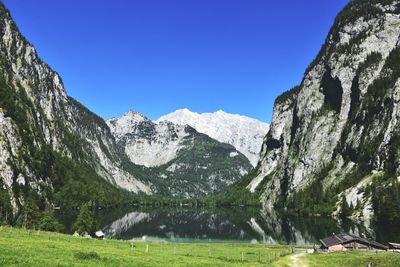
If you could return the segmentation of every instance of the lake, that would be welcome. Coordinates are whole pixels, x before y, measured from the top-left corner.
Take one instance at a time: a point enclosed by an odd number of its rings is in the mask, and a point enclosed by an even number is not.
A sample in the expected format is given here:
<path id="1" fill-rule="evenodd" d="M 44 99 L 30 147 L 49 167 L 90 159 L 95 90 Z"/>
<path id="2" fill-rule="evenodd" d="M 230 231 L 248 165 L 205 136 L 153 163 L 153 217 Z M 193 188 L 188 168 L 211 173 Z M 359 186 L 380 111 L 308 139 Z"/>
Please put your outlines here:
<path id="1" fill-rule="evenodd" d="M 107 238 L 116 239 L 143 241 L 190 242 L 236 242 L 282 244 L 290 244 L 303 245 L 318 244 L 320 239 L 332 235 L 332 233 L 349 232 L 359 235 L 364 234 L 381 242 L 400 242 L 399 229 L 391 229 L 386 226 L 374 227 L 362 224 L 356 224 L 350 221 L 339 223 L 331 218 L 314 217 L 310 218 L 287 217 L 279 218 L 270 214 L 264 214 L 258 210 L 246 207 L 238 208 L 207 209 L 171 208 L 148 208 L 137 208 L 109 210 L 100 211 L 97 215 L 97 221 Z M 68 229 L 72 224 L 66 223 Z"/>

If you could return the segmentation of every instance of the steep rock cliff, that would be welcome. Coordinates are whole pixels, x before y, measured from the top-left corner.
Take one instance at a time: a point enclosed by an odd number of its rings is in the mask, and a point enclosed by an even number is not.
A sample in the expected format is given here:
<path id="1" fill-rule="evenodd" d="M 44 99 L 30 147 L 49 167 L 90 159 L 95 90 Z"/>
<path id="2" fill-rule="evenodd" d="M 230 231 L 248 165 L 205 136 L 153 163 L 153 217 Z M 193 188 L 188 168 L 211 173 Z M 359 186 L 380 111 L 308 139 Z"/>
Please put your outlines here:
<path id="1" fill-rule="evenodd" d="M 259 193 L 265 209 L 271 211 L 277 208 L 300 210 L 307 209 L 312 213 L 319 213 L 322 209 L 310 207 L 325 204 L 337 207 L 333 214 L 339 215 L 343 205 L 353 207 L 352 214 L 360 219 L 368 221 L 376 209 L 373 195 L 376 186 L 373 181 L 379 181 L 380 185 L 394 185 L 399 175 L 399 121 L 400 111 L 398 106 L 400 98 L 400 6 L 398 1 L 370 1 L 356 0 L 350 2 L 346 8 L 338 15 L 318 56 L 308 68 L 300 85 L 278 97 L 275 102 L 271 128 L 264 141 L 256 176 L 247 187 L 250 191 Z"/>
<path id="2" fill-rule="evenodd" d="M 125 155 L 117 147 L 108 127 L 104 121 L 73 99 L 68 96 L 59 75 L 40 59 L 33 46 L 22 36 L 6 8 L 0 3 L 0 178 L 1 196 L 7 195 L 10 200 L 9 204 L 15 216 L 20 210 L 28 196 L 38 199 L 38 204 L 53 203 L 58 192 L 67 198 L 74 198 L 66 192 L 62 192 L 68 183 L 70 190 L 72 181 L 77 181 L 87 189 L 81 191 L 96 190 L 100 188 L 115 187 L 134 192 L 151 193 L 149 184 L 136 178 L 133 173 L 125 168 L 127 160 Z M 116 191 L 110 188 L 110 193 Z M 92 191 L 92 195 L 99 194 Z M 63 199 L 60 194 L 59 199 Z"/>

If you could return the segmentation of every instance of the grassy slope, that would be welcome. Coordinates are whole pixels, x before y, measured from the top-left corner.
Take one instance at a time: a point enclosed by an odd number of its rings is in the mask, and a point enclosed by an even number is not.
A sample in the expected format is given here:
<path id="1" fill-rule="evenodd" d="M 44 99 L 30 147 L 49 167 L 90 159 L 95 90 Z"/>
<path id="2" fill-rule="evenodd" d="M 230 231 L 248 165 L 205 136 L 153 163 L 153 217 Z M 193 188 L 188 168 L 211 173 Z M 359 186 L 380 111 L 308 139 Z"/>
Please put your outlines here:
<path id="1" fill-rule="evenodd" d="M 380 267 L 396 267 L 400 266 L 400 253 L 383 252 L 377 253 L 379 254 L 368 252 L 345 252 L 347 253 L 324 254 L 313 254 L 307 255 L 302 258 L 302 262 L 306 263 L 308 267 L 325 267 L 344 266 L 359 267 L 363 267 L 367 266 L 370 261 L 373 263 L 373 266 Z"/>
<path id="2" fill-rule="evenodd" d="M 232 244 L 186 244 L 134 243 L 135 247 L 131 249 L 131 243 L 126 241 L 104 240 L 93 240 L 73 237 L 60 234 L 25 230 L 6 227 L 0 227 L 0 266 L 244 266 L 270 266 L 276 257 L 288 254 L 288 249 L 282 246 L 266 247 L 262 245 Z M 146 253 L 146 245 L 149 245 L 149 252 Z M 241 262 L 242 252 L 245 262 Z M 211 257 L 208 255 L 211 250 Z"/>
<path id="3" fill-rule="evenodd" d="M 288 248 L 281 246 L 273 246 L 238 244 L 172 244 L 150 243 L 135 243 L 133 249 L 130 242 L 110 240 L 93 240 L 73 237 L 61 234 L 34 231 L 5 227 L 0 227 L 0 266 L 274 266 L 278 267 L 285 266 L 290 267 L 292 254 L 288 254 Z M 338 266 L 365 267 L 371 259 L 377 267 L 400 267 L 400 253 L 393 253 L 347 252 L 332 254 L 310 254 L 299 258 L 298 265 L 312 267 L 334 267 Z M 150 252 L 145 252 L 148 244 Z M 241 259 L 243 253 L 244 263 Z"/>
<path id="4" fill-rule="evenodd" d="M 366 267 L 370 261 L 372 262 L 374 267 L 396 267 L 400 266 L 400 253 L 384 252 L 375 253 L 371 252 L 364 252 L 358 251 L 338 253 L 324 254 L 305 254 L 303 250 L 298 252 L 304 254 L 298 258 L 297 266 L 318 267 L 338 267 L 336 266 L 345 267 Z M 273 263 L 273 266 L 278 267 L 292 267 L 292 254 L 285 257 L 282 257 Z"/>

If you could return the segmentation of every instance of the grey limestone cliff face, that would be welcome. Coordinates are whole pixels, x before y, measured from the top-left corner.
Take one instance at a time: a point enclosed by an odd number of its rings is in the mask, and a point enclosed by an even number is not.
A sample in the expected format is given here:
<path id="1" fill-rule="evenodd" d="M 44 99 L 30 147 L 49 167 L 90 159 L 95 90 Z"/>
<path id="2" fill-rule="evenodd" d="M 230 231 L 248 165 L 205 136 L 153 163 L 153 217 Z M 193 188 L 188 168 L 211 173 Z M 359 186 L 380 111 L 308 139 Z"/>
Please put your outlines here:
<path id="1" fill-rule="evenodd" d="M 40 161 L 46 161 L 45 156 L 52 154 L 45 151 L 54 151 L 74 161 L 83 163 L 92 167 L 97 173 L 111 184 L 129 191 L 151 193 L 148 185 L 138 179 L 131 173 L 122 168 L 123 156 L 118 149 L 108 127 L 104 121 L 67 95 L 59 75 L 40 59 L 35 49 L 21 34 L 6 8 L 0 4 L 0 113 L 0 182 L 3 189 L 9 192 L 14 212 L 18 212 L 19 208 L 24 202 L 24 194 L 31 190 L 41 194 L 47 189 L 53 190 L 53 178 L 51 172 L 51 163 L 49 158 L 49 171 L 44 171 Z"/>
<path id="2" fill-rule="evenodd" d="M 388 173 L 388 168 L 392 168 L 392 175 L 399 176 L 398 158 L 393 157 L 393 144 L 398 138 L 399 125 L 400 63 L 400 6 L 398 1 L 351 1 L 338 16 L 318 56 L 307 70 L 301 84 L 278 98 L 275 103 L 271 128 L 263 143 L 257 175 L 247 187 L 253 192 L 261 192 L 261 197 L 265 210 L 272 210 L 279 201 L 284 202 L 295 193 L 308 187 L 317 180 L 322 182 L 323 190 L 330 190 L 341 183 L 347 185 L 338 197 L 344 197 L 349 204 L 356 206 L 358 201 L 362 203 L 363 209 L 358 215 L 367 221 L 372 215 L 370 195 L 361 192 L 371 181 L 371 176 L 381 173 Z M 349 181 L 349 177 L 356 172 L 364 174 L 358 179 Z"/>

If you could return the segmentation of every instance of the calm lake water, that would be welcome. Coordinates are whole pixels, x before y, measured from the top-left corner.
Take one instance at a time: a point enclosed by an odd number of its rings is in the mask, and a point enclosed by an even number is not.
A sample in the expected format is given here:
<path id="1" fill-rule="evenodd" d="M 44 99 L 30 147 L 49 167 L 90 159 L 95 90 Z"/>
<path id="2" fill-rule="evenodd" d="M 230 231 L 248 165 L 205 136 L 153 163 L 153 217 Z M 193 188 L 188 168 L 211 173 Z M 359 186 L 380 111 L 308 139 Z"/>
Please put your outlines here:
<path id="1" fill-rule="evenodd" d="M 278 218 L 271 215 L 263 214 L 258 210 L 253 210 L 244 207 L 239 209 L 190 209 L 178 208 L 174 209 L 168 208 L 161 209 L 157 208 L 114 210 L 101 211 L 97 216 L 99 228 L 103 230 L 107 238 L 129 240 L 180 242 L 240 242 L 294 244 L 300 245 L 305 244 L 318 244 L 320 239 L 332 235 L 332 233 L 349 232 L 360 235 L 365 234 L 382 242 L 400 242 L 400 229 L 393 229 L 385 226 L 377 227 L 353 223 L 349 221 L 340 223 L 330 218 Z M 67 219 L 62 218 L 69 229 L 71 225 Z"/>

